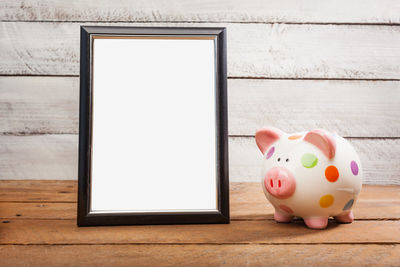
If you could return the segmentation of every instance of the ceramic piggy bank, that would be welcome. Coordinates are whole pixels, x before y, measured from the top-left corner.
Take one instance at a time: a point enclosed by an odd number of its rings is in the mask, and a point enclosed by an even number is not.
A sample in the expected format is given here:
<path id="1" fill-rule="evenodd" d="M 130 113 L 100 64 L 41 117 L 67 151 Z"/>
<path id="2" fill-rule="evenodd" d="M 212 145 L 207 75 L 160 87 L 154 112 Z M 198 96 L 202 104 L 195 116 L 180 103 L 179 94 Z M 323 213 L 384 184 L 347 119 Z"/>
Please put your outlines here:
<path id="1" fill-rule="evenodd" d="M 255 137 L 257 144 L 263 155 L 262 186 L 267 198 L 275 208 L 274 219 L 278 222 L 290 222 L 293 216 L 301 217 L 309 228 L 322 229 L 327 227 L 329 217 L 333 216 L 340 223 L 350 223 L 355 219 L 351 210 L 361 189 L 363 174 L 359 157 L 350 143 L 340 136 L 321 129 L 292 134 L 287 134 L 280 130 L 272 127 L 258 130 Z"/>

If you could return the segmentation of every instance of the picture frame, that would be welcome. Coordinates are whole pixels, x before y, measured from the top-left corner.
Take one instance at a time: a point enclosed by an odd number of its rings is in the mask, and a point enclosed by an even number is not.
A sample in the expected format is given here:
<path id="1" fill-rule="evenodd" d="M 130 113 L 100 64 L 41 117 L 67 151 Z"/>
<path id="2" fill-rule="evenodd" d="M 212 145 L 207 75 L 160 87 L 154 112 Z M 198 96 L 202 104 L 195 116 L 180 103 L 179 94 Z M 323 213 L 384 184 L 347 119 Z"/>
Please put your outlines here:
<path id="1" fill-rule="evenodd" d="M 229 193 L 226 41 L 226 28 L 121 27 L 99 26 L 81 26 L 79 141 L 78 180 L 78 203 L 77 226 L 156 224 L 218 223 L 229 223 Z"/>

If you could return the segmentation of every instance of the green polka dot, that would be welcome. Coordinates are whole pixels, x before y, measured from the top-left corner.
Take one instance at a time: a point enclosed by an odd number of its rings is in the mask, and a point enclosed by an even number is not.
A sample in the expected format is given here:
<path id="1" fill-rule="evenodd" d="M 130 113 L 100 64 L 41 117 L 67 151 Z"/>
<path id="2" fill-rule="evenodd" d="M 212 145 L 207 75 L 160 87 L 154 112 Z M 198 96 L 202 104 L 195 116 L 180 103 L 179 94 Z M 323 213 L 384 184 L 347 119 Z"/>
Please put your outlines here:
<path id="1" fill-rule="evenodd" d="M 317 165 L 318 159 L 315 155 L 309 153 L 302 155 L 301 161 L 302 165 L 307 168 L 311 168 Z"/>

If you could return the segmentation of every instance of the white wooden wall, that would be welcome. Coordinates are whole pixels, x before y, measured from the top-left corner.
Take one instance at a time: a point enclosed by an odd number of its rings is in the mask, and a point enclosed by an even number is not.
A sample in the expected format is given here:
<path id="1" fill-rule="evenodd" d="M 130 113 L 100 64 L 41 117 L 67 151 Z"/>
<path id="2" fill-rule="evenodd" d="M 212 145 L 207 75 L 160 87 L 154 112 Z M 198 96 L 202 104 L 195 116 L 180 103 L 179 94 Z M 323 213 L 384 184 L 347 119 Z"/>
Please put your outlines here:
<path id="1" fill-rule="evenodd" d="M 1 0 L 0 8 L 0 179 L 77 179 L 77 155 L 79 68 L 79 25 L 187 26 L 227 26 L 228 40 L 228 68 L 230 171 L 231 181 L 258 181 L 261 156 L 254 142 L 254 133 L 260 126 L 272 125 L 288 132 L 325 128 L 347 137 L 360 153 L 364 165 L 365 183 L 380 184 L 400 184 L 400 0 L 343 0 L 329 1 L 307 0 L 220 0 L 216 1 L 154 0 L 88 0 L 84 1 L 34 0 Z"/>

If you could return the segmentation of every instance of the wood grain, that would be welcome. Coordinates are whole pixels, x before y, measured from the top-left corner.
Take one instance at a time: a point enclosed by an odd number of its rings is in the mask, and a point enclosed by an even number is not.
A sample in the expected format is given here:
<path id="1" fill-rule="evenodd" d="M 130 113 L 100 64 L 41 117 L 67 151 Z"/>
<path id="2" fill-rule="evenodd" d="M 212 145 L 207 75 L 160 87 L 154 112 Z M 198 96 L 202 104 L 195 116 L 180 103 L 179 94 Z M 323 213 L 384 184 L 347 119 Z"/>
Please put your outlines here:
<path id="1" fill-rule="evenodd" d="M 60 133 L 78 133 L 79 111 L 79 78 L 59 77 L 17 77 L 0 77 L 0 131 L 4 134 L 29 134 Z"/>
<path id="2" fill-rule="evenodd" d="M 4 220 L 47 219 L 76 219 L 76 210 L 77 190 L 76 181 L 36 181 L 29 180 L 25 181 L 0 181 L 0 219 Z M 376 186 L 364 185 L 354 210 L 356 220 L 400 220 L 400 187 Z M 230 183 L 230 211 L 232 220 L 272 220 L 274 211 L 273 207 L 269 204 L 264 195 L 261 188 L 260 183 Z"/>
<path id="3" fill-rule="evenodd" d="M 16 245 L 0 246 L 1 265 L 8 266 L 63 266 L 67 265 L 94 266 L 116 266 L 159 266 L 161 262 L 163 266 L 264 266 L 268 265 L 279 266 L 376 266 L 394 266 L 398 265 L 400 250 L 400 245 L 359 245 L 355 244 L 323 245 L 260 245 L 246 244 L 244 245 L 120 245 L 65 245 L 51 246 L 47 245 L 21 246 Z"/>
<path id="4" fill-rule="evenodd" d="M 17 202 L 15 201 L 36 203 L 37 202 L 68 202 L 75 203 L 77 199 L 76 193 L 77 191 L 77 181 L 65 180 L 0 180 L 0 201 L 10 202 Z M 253 200 L 257 202 L 265 198 L 262 196 L 259 182 L 230 182 L 230 192 L 235 200 L 242 201 Z M 400 191 L 397 186 L 367 185 L 363 185 L 362 193 L 360 196 L 361 199 L 370 200 L 400 200 Z M 39 196 L 39 195 L 43 197 L 32 199 L 32 196 Z"/>
<path id="5" fill-rule="evenodd" d="M 57 220 L 76 219 L 76 203 L 65 203 L 43 202 L 32 203 L 30 202 L 0 202 L 0 220 L 15 220 L 36 219 L 45 220 L 52 219 Z M 359 199 L 354 208 L 355 220 L 400 220 L 400 199 L 381 199 L 371 200 Z M 230 212 L 232 221 L 245 220 L 273 220 L 274 209 L 263 195 L 253 197 L 262 199 L 260 201 L 252 200 L 241 202 L 237 200 L 231 200 Z"/>
<path id="6" fill-rule="evenodd" d="M 63 180 L 77 179 L 78 135 L 63 134 L 61 135 L 40 135 L 24 136 L 0 135 L 0 180 L 11 179 L 16 179 L 20 180 L 27 179 L 50 180 L 56 179 Z M 363 163 L 365 184 L 400 184 L 398 175 L 400 172 L 400 155 L 397 150 L 400 145 L 400 139 L 365 139 L 349 138 L 348 140 L 354 145 L 360 156 Z M 230 181 L 234 182 L 249 181 L 259 181 L 260 170 L 262 157 L 256 145 L 253 137 L 229 137 L 229 144 Z"/>
<path id="7" fill-rule="evenodd" d="M 360 81 L 282 80 L 229 80 L 229 134 L 234 135 L 254 135 L 256 130 L 263 126 L 272 125 L 290 133 L 317 128 L 323 128 L 347 137 L 400 137 L 400 83 L 396 82 Z"/>
<path id="8" fill-rule="evenodd" d="M 0 244 L 111 244 L 194 244 L 198 243 L 225 244 L 275 244 L 322 243 L 326 244 L 335 243 L 388 244 L 400 244 L 400 221 L 355 221 L 351 224 L 339 224 L 330 220 L 327 230 L 321 231 L 308 229 L 301 220 L 286 224 L 279 224 L 274 221 L 233 221 L 228 225 L 172 225 L 150 226 L 98 227 L 77 228 L 75 220 L 7 220 L 1 223 Z"/>
<path id="9" fill-rule="evenodd" d="M 317 128 L 325 128 L 347 137 L 400 137 L 400 81 L 386 81 L 282 80 L 229 79 L 228 88 L 229 134 L 234 136 L 239 135 L 253 135 L 258 128 L 268 125 L 273 125 L 288 132 L 294 132 Z M 23 134 L 78 133 L 78 127 L 79 77 L 18 77 L 8 76 L 0 78 L 0 129 L 1 133 Z"/>
<path id="10" fill-rule="evenodd" d="M 0 135 L 0 179 L 25 179 L 57 179 L 61 180 L 70 179 L 77 179 L 78 139 L 78 135 L 61 134 L 63 135 L 38 135 L 26 136 Z M 50 172 L 53 176 L 52 178 L 49 176 Z"/>
<path id="11" fill-rule="evenodd" d="M 111 25 L 150 26 L 226 26 L 228 34 L 228 76 L 233 77 L 297 78 L 333 78 L 356 79 L 400 79 L 400 73 L 400 27 L 384 26 L 338 25 L 299 25 L 277 24 L 240 24 L 224 23 L 216 24 L 200 23 L 135 23 L 127 24 L 115 23 Z M 2 22 L 0 29 L 0 60 L 0 75 L 79 75 L 79 28 L 82 23 Z M 108 25 L 102 24 L 90 23 L 90 25 Z"/>
<path id="12" fill-rule="evenodd" d="M 97 227 L 77 228 L 75 218 L 66 218 L 74 203 L 21 203 L 1 202 L 0 213 L 14 207 L 13 204 L 36 204 L 40 205 L 57 204 L 64 205 L 66 217 L 53 220 L 54 212 L 58 213 L 62 210 L 48 209 L 44 212 L 32 211 L 44 217 L 38 219 L 23 218 L 25 214 L 14 218 L 0 219 L 0 266 L 50 266 L 69 265 L 104 266 L 156 265 L 162 262 L 166 266 L 198 266 L 243 265 L 264 266 L 265 264 L 306 266 L 323 264 L 332 265 L 352 265 L 359 266 L 382 265 L 397 265 L 399 259 L 400 229 L 400 220 L 386 221 L 383 217 L 378 220 L 357 221 L 347 225 L 340 225 L 330 220 L 328 229 L 323 231 L 307 229 L 300 220 L 290 224 L 278 224 L 266 217 L 255 221 L 251 219 L 255 214 L 250 211 L 245 220 L 235 221 L 228 225 L 173 225 L 151 226 Z M 50 195 L 57 200 L 60 195 L 76 192 L 76 181 L 14 181 L 0 181 L 0 201 L 5 201 L 9 195 L 18 196 L 20 200 L 30 201 L 31 193 L 46 194 L 48 201 Z M 244 203 L 252 204 L 261 201 L 261 194 L 258 183 L 231 183 L 231 197 L 234 214 L 238 211 L 246 212 L 246 206 L 239 206 Z M 387 199 L 398 200 L 400 195 L 399 187 L 377 186 L 364 186 L 359 202 L 366 201 L 372 204 L 366 209 L 371 213 L 375 213 L 376 209 L 375 203 Z"/>
<path id="13" fill-rule="evenodd" d="M 305 23 L 399 23 L 400 6 L 398 1 L 392 0 L 377 1 L 369 0 L 355 0 L 349 1 L 343 0 L 318 2 L 311 0 L 292 1 L 288 0 L 275 1 L 271 0 L 249 0 L 245 1 L 235 0 L 205 1 L 197 0 L 193 1 L 175 0 L 164 1 L 150 0 L 122 0 L 110 2 L 106 0 L 92 0 L 68 2 L 53 0 L 3 0 L 0 5 L 0 19 L 16 21 L 103 21 L 152 21 L 201 22 L 205 21 L 226 22 L 282 22 Z"/>
<path id="14" fill-rule="evenodd" d="M 0 201 L 7 202 L 37 203 L 55 202 L 60 203 L 66 202 L 73 203 L 77 203 L 77 181 L 53 180 L 0 180 Z"/>
<path id="15" fill-rule="evenodd" d="M 387 186 L 363 185 L 363 187 L 357 202 L 354 207 L 354 212 L 356 220 L 372 220 L 391 219 L 396 220 L 400 219 L 400 187 L 396 186 Z M 246 182 L 242 183 L 230 183 L 230 197 L 231 203 L 230 207 L 231 213 L 231 218 L 235 220 L 268 220 L 273 218 L 274 208 L 266 201 L 260 182 L 253 182 L 251 183 Z"/>

